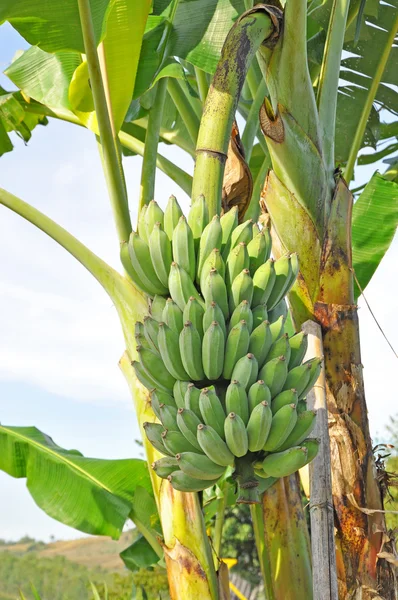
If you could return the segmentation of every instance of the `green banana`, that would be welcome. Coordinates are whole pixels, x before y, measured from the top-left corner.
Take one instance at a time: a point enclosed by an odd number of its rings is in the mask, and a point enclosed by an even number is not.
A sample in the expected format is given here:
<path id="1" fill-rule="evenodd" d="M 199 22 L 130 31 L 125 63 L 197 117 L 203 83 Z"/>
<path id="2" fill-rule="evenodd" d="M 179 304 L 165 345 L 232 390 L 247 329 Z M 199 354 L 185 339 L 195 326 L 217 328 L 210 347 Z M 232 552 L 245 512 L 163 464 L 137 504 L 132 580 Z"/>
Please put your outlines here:
<path id="1" fill-rule="evenodd" d="M 253 281 L 250 275 L 249 269 L 244 269 L 241 273 L 236 276 L 232 284 L 230 293 L 229 300 L 230 311 L 233 312 L 236 307 L 244 300 L 246 300 L 251 304 L 253 296 Z"/>
<path id="2" fill-rule="evenodd" d="M 138 346 L 137 351 L 141 365 L 146 373 L 151 378 L 158 384 L 153 387 L 159 387 L 164 390 L 168 391 L 172 391 L 176 379 L 164 368 L 163 362 L 159 355 L 145 348 Z"/>
<path id="3" fill-rule="evenodd" d="M 229 449 L 236 457 L 241 457 L 247 454 L 248 448 L 248 437 L 245 424 L 239 415 L 238 415 L 231 411 L 225 419 L 224 430 L 226 442 Z"/>
<path id="4" fill-rule="evenodd" d="M 231 290 L 232 284 L 235 279 L 239 273 L 241 273 L 243 269 L 247 269 L 250 263 L 246 243 L 239 243 L 235 248 L 231 250 L 226 260 L 226 269 L 225 273 L 226 283 L 228 290 Z"/>
<path id="5" fill-rule="evenodd" d="M 249 452 L 256 452 L 261 451 L 266 443 L 271 428 L 272 420 L 272 413 L 269 405 L 266 401 L 262 401 L 253 408 L 247 426 L 248 446 Z"/>
<path id="6" fill-rule="evenodd" d="M 155 423 L 144 422 L 143 427 L 146 435 L 151 444 L 160 452 L 165 455 L 174 456 L 174 454 L 167 449 L 164 445 L 163 440 L 162 433 L 164 433 L 164 429 L 162 425 Z"/>
<path id="7" fill-rule="evenodd" d="M 297 406 L 298 402 L 298 397 L 297 392 L 294 388 L 292 389 L 283 391 L 273 398 L 271 408 L 274 415 L 278 410 L 284 406 L 289 404 L 293 404 Z"/>
<path id="8" fill-rule="evenodd" d="M 239 225 L 232 231 L 231 238 L 231 250 L 235 247 L 240 243 L 244 243 L 247 245 L 252 241 L 253 237 L 253 221 L 254 220 L 250 219 Z"/>
<path id="9" fill-rule="evenodd" d="M 280 300 L 282 299 L 289 284 L 289 281 L 292 275 L 291 261 L 290 256 L 282 256 L 274 262 L 275 276 L 275 281 L 267 301 L 268 310 L 270 310 L 277 305 Z"/>
<path id="10" fill-rule="evenodd" d="M 165 447 L 173 456 L 180 453 L 185 452 L 197 452 L 197 448 L 192 445 L 185 437 L 180 431 L 169 430 L 165 430 L 162 434 L 162 440 Z"/>
<path id="11" fill-rule="evenodd" d="M 161 320 L 167 324 L 172 330 L 179 334 L 183 327 L 183 312 L 174 301 L 172 298 L 168 298 L 166 302 L 165 307 L 163 311 Z"/>
<path id="12" fill-rule="evenodd" d="M 273 416 L 270 431 L 266 442 L 263 448 L 264 451 L 273 452 L 279 449 L 289 436 L 297 421 L 297 414 L 295 404 L 285 405 L 278 411 Z"/>
<path id="13" fill-rule="evenodd" d="M 205 455 L 187 452 L 176 455 L 177 463 L 182 472 L 191 477 L 204 480 L 212 480 L 217 477 L 221 477 L 225 471 L 225 467 L 216 464 Z"/>
<path id="14" fill-rule="evenodd" d="M 225 400 L 226 410 L 228 414 L 232 412 L 240 416 L 244 423 L 247 424 L 249 417 L 249 410 L 248 399 L 245 388 L 236 380 L 232 380 L 228 387 L 227 387 Z"/>
<path id="15" fill-rule="evenodd" d="M 250 336 L 249 345 L 249 352 L 253 353 L 256 356 L 260 370 L 264 364 L 270 349 L 272 345 L 272 336 L 269 323 L 268 321 L 263 321 L 260 325 L 253 330 Z"/>
<path id="16" fill-rule="evenodd" d="M 298 415 L 296 424 L 288 437 L 278 450 L 282 451 L 294 446 L 299 446 L 310 434 L 313 430 L 315 426 L 316 422 L 316 411 L 311 410 L 309 411 L 305 411 Z"/>
<path id="17" fill-rule="evenodd" d="M 164 365 L 170 374 L 176 379 L 183 381 L 189 379 L 189 377 L 183 366 L 180 353 L 179 344 L 179 334 L 174 331 L 165 324 L 166 323 L 159 323 L 158 343 L 160 354 L 164 363 Z"/>
<path id="18" fill-rule="evenodd" d="M 303 441 L 300 445 L 306 448 L 308 453 L 307 458 L 307 464 L 313 460 L 317 455 L 319 450 L 320 444 L 320 440 L 316 438 L 307 438 L 309 439 Z"/>
<path id="19" fill-rule="evenodd" d="M 291 275 L 289 279 L 288 284 L 285 290 L 284 291 L 284 295 L 286 295 L 294 284 L 297 278 L 299 271 L 299 262 L 297 253 L 292 253 L 291 255 L 290 253 L 291 271 Z"/>
<path id="20" fill-rule="evenodd" d="M 256 270 L 253 276 L 253 295 L 252 306 L 255 307 L 261 304 L 266 304 L 268 308 L 268 299 L 272 291 L 275 281 L 276 276 L 275 269 L 275 262 L 273 259 L 269 259 Z"/>
<path id="21" fill-rule="evenodd" d="M 266 402 L 267 404 L 271 404 L 271 394 L 269 389 L 263 380 L 260 379 L 251 386 L 248 393 L 248 400 L 249 412 L 251 413 L 257 405 L 262 402 Z"/>
<path id="22" fill-rule="evenodd" d="M 225 340 L 227 336 L 225 320 L 224 315 L 218 304 L 215 302 L 210 302 L 205 311 L 203 319 L 203 330 L 207 331 L 210 326 L 212 322 L 216 321 L 220 326 L 224 334 Z"/>
<path id="23" fill-rule="evenodd" d="M 202 417 L 199 405 L 200 391 L 193 383 L 189 383 L 187 389 L 185 393 L 184 402 L 184 406 L 188 409 L 195 413 L 199 420 L 202 421 Z"/>
<path id="24" fill-rule="evenodd" d="M 174 385 L 173 390 L 173 395 L 177 408 L 181 408 L 185 407 L 185 395 L 189 385 L 191 385 L 189 381 L 183 381 L 177 380 Z"/>
<path id="25" fill-rule="evenodd" d="M 259 305 L 252 309 L 253 321 L 253 330 L 259 326 L 263 321 L 269 321 L 268 316 L 267 307 L 266 309 L 266 304 L 259 304 Z"/>
<path id="26" fill-rule="evenodd" d="M 264 364 L 259 373 L 259 378 L 262 379 L 269 388 L 271 393 L 271 397 L 274 398 L 284 387 L 287 376 L 287 362 L 283 356 L 280 356 L 269 361 Z"/>
<path id="27" fill-rule="evenodd" d="M 138 287 L 142 292 L 148 293 L 144 282 L 140 278 L 138 274 L 132 265 L 131 258 L 130 260 L 129 246 L 128 242 L 121 242 L 120 249 L 120 259 L 123 267 L 126 272 L 136 287 Z"/>
<path id="28" fill-rule="evenodd" d="M 164 457 L 152 463 L 151 467 L 160 478 L 165 479 L 173 472 L 179 469 L 178 461 L 173 457 Z"/>
<path id="29" fill-rule="evenodd" d="M 167 405 L 176 408 L 175 400 L 171 395 L 153 388 L 150 395 L 151 406 L 156 416 L 160 421 L 160 405 Z"/>
<path id="30" fill-rule="evenodd" d="M 306 396 L 307 394 L 312 388 L 316 382 L 320 374 L 322 366 L 322 359 L 314 358 L 307 361 L 304 364 L 310 365 L 310 375 L 308 383 L 299 395 L 300 399 Z"/>
<path id="31" fill-rule="evenodd" d="M 288 312 L 288 307 L 285 298 L 281 298 L 283 299 L 271 310 L 270 309 L 268 319 L 270 322 L 274 322 L 282 316 L 283 318 L 283 323 L 285 324 L 287 318 Z"/>
<path id="32" fill-rule="evenodd" d="M 166 298 L 163 297 L 156 294 L 150 304 L 150 313 L 152 317 L 153 318 L 157 321 L 159 322 L 164 321 L 163 318 L 163 311 L 166 305 Z"/>
<path id="33" fill-rule="evenodd" d="M 259 224 L 254 222 L 252 226 L 253 236 L 253 238 L 261 232 L 261 230 Z"/>
<path id="34" fill-rule="evenodd" d="M 289 361 L 289 370 L 291 370 L 295 367 L 301 364 L 307 350 L 308 344 L 308 335 L 302 331 L 289 338 L 289 344 L 291 349 L 291 353 Z"/>
<path id="35" fill-rule="evenodd" d="M 178 431 L 179 429 L 177 423 L 177 408 L 169 405 L 164 404 L 160 404 L 159 409 L 160 416 L 160 420 L 164 428 L 171 431 Z"/>
<path id="36" fill-rule="evenodd" d="M 144 320 L 143 326 L 144 328 L 144 334 L 146 339 L 150 345 L 152 345 L 154 350 L 159 351 L 158 340 L 159 323 L 152 316 L 146 315 L 143 320 Z"/>
<path id="37" fill-rule="evenodd" d="M 166 233 L 170 242 L 172 241 L 173 232 L 178 223 L 179 219 L 183 214 L 182 210 L 177 200 L 174 195 L 171 195 L 166 206 L 164 214 L 164 230 Z"/>
<path id="38" fill-rule="evenodd" d="M 200 278 L 200 288 L 203 288 L 207 277 L 213 267 L 218 271 L 223 278 L 225 278 L 225 264 L 221 256 L 220 249 L 214 248 L 206 259 L 203 265 Z"/>
<path id="39" fill-rule="evenodd" d="M 272 338 L 273 343 L 283 335 L 284 331 L 284 321 L 283 316 L 281 316 L 274 322 L 270 322 L 270 327 Z"/>
<path id="40" fill-rule="evenodd" d="M 306 448 L 297 446 L 281 452 L 273 453 L 266 456 L 263 462 L 263 469 L 268 476 L 275 477 L 286 477 L 294 473 L 305 465 L 307 461 L 307 457 L 308 453 Z"/>
<path id="41" fill-rule="evenodd" d="M 212 268 L 205 281 L 204 287 L 202 290 L 203 297 L 205 298 L 206 308 L 213 302 L 216 302 L 222 310 L 225 320 L 228 319 L 229 314 L 227 290 L 224 279 L 221 276 L 216 269 Z"/>
<path id="42" fill-rule="evenodd" d="M 169 475 L 168 479 L 174 489 L 183 492 L 199 492 L 215 484 L 219 477 L 212 480 L 202 480 L 195 478 L 189 476 L 181 471 L 177 470 L 170 475 Z"/>
<path id="43" fill-rule="evenodd" d="M 188 301 L 184 308 L 183 315 L 183 322 L 191 321 L 193 325 L 197 330 L 201 338 L 203 338 L 203 325 L 204 309 L 202 306 L 194 296 L 191 296 Z"/>
<path id="44" fill-rule="evenodd" d="M 169 285 L 170 295 L 182 311 L 192 295 L 195 297 L 201 305 L 203 305 L 203 301 L 196 289 L 193 282 L 187 272 L 176 263 L 172 262 L 169 278 Z"/>
<path id="45" fill-rule="evenodd" d="M 233 370 L 231 378 L 233 380 L 238 380 L 243 387 L 247 390 L 257 379 L 258 371 L 258 365 L 257 361 L 255 357 L 252 353 L 248 353 L 248 354 L 238 360 Z"/>
<path id="46" fill-rule="evenodd" d="M 222 240 L 221 249 L 223 258 L 225 261 L 231 249 L 231 236 L 233 231 L 238 225 L 238 210 L 237 206 L 234 206 L 221 217 L 220 222 L 222 230 Z"/>
<path id="47" fill-rule="evenodd" d="M 166 234 L 162 229 L 162 225 L 158 222 L 154 224 L 152 232 L 149 237 L 149 247 L 150 255 L 153 267 L 158 278 L 162 285 L 168 288 L 168 281 L 172 259 L 171 244 Z"/>
<path id="48" fill-rule="evenodd" d="M 148 245 L 148 237 L 146 231 L 145 219 L 145 215 L 147 210 L 147 205 L 145 204 L 140 211 L 138 216 L 138 220 L 137 231 L 141 239 L 145 241 Z"/>
<path id="49" fill-rule="evenodd" d="M 250 335 L 249 330 L 247 326 L 246 321 L 242 320 L 235 326 L 231 330 L 228 335 L 226 342 L 225 351 L 224 366 L 222 371 L 224 379 L 230 379 L 233 371 L 238 360 L 247 354 L 249 345 Z"/>
<path id="50" fill-rule="evenodd" d="M 266 358 L 267 358 L 267 361 L 280 356 L 284 356 L 288 365 L 290 359 L 291 351 L 288 334 L 286 333 L 273 343 Z"/>
<path id="51" fill-rule="evenodd" d="M 250 304 L 247 300 L 243 300 L 234 310 L 230 318 L 228 327 L 229 333 L 234 326 L 235 326 L 242 320 L 246 321 L 249 332 L 252 332 L 253 328 L 253 314 L 250 308 Z"/>
<path id="52" fill-rule="evenodd" d="M 132 365 L 134 369 L 137 378 L 141 383 L 144 386 L 149 390 L 153 389 L 158 388 L 162 391 L 170 392 L 167 388 L 165 388 L 156 380 L 147 373 L 140 362 L 136 361 L 132 361 Z"/>
<path id="53" fill-rule="evenodd" d="M 225 413 L 220 400 L 214 391 L 214 390 L 208 388 L 204 388 L 201 392 L 199 400 L 199 405 L 204 424 L 211 426 L 221 438 L 224 438 L 224 427 Z"/>
<path id="54" fill-rule="evenodd" d="M 307 363 L 303 363 L 289 371 L 286 379 L 282 389 L 296 389 L 299 398 L 299 400 L 310 379 L 311 365 Z"/>
<path id="55" fill-rule="evenodd" d="M 196 381 L 202 380 L 205 376 L 202 363 L 202 344 L 200 336 L 197 330 L 193 326 L 191 322 L 187 320 L 180 334 L 179 340 L 180 354 L 184 368 L 191 380 Z"/>
<path id="56" fill-rule="evenodd" d="M 199 256 L 197 268 L 197 283 L 199 283 L 202 269 L 205 261 L 214 248 L 220 249 L 222 240 L 222 232 L 219 215 L 215 215 L 208 225 L 206 226 L 200 239 L 199 252 Z"/>
<path id="57" fill-rule="evenodd" d="M 268 229 L 264 229 L 257 234 L 253 238 L 248 244 L 247 248 L 249 256 L 250 262 L 249 268 L 252 275 L 256 272 L 258 268 L 268 260 L 270 256 L 271 246 L 271 240 L 270 235 Z"/>
<path id="58" fill-rule="evenodd" d="M 197 432 L 197 428 L 201 421 L 194 412 L 186 408 L 179 408 L 177 414 L 176 418 L 178 427 L 181 432 L 190 443 L 201 452 L 201 448 L 198 443 L 196 434 Z"/>
<path id="59" fill-rule="evenodd" d="M 145 332 L 143 323 L 137 321 L 135 325 L 135 338 L 136 344 L 152 350 L 157 352 L 156 348 L 155 347 L 152 343 L 153 342 L 148 341 L 145 335 Z"/>
<path id="60" fill-rule="evenodd" d="M 194 240 L 195 250 L 197 253 L 199 248 L 201 238 L 204 230 L 209 222 L 209 217 L 208 208 L 204 196 L 200 195 L 194 203 L 193 203 L 188 215 L 188 223 L 192 231 Z"/>
<path id="61" fill-rule="evenodd" d="M 174 230 L 172 240 L 173 260 L 179 264 L 188 274 L 193 281 L 195 279 L 196 265 L 196 259 L 193 235 L 192 231 L 187 222 L 186 218 L 182 215 L 179 220 L 177 225 Z"/>
<path id="62" fill-rule="evenodd" d="M 157 276 L 151 260 L 149 247 L 135 232 L 131 232 L 129 240 L 128 247 L 131 264 L 131 268 L 129 274 L 140 289 L 151 296 L 158 294 L 161 295 L 166 295 L 168 290 L 161 282 Z"/>
<path id="63" fill-rule="evenodd" d="M 210 380 L 215 380 L 219 378 L 223 371 L 224 359 L 225 339 L 223 331 L 217 321 L 213 321 L 204 334 L 202 346 L 202 362 L 205 375 Z"/>
<path id="64" fill-rule="evenodd" d="M 148 204 L 147 209 L 145 213 L 145 224 L 146 234 L 149 241 L 149 239 L 156 222 L 160 222 L 163 227 L 164 220 L 164 216 L 163 212 L 155 200 L 151 200 Z"/>
<path id="65" fill-rule="evenodd" d="M 211 426 L 202 424 L 198 425 L 197 436 L 198 441 L 205 455 L 216 464 L 224 467 L 233 465 L 234 461 L 234 455 L 232 454 L 223 440 Z"/>

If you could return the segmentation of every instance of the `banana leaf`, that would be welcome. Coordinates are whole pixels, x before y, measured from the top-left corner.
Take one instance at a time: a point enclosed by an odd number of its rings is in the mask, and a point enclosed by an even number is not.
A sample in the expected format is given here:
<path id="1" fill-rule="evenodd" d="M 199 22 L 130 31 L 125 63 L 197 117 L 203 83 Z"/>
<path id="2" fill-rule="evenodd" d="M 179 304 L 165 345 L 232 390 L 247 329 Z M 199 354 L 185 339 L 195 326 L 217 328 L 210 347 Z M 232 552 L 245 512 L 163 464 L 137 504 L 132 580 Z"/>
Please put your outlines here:
<path id="1" fill-rule="evenodd" d="M 28 488 L 36 504 L 50 516 L 65 524 L 87 533 L 98 535 L 108 535 L 115 539 L 119 537 L 125 523 L 133 508 L 135 491 L 138 485 L 151 492 L 151 485 L 147 465 L 143 460 L 137 459 L 109 460 L 84 457 L 78 450 L 67 450 L 57 445 L 50 437 L 34 427 L 12 427 L 0 426 L 0 469 L 16 478 L 26 478 Z"/>

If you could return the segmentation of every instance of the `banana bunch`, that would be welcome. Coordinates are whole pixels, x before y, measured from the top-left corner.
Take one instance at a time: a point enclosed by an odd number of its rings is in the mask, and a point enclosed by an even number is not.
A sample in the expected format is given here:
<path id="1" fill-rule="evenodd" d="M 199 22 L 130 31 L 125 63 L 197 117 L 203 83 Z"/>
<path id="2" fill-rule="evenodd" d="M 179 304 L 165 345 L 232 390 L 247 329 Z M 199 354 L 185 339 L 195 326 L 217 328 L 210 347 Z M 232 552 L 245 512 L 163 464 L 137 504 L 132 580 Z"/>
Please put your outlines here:
<path id="1" fill-rule="evenodd" d="M 137 377 L 150 392 L 152 408 L 159 422 L 144 423 L 146 435 L 154 447 L 165 456 L 152 465 L 159 477 L 168 479 L 175 489 L 186 492 L 200 491 L 210 487 L 232 467 L 241 493 L 240 502 L 255 502 L 253 491 L 262 479 L 283 477 L 295 472 L 313 459 L 318 449 L 318 440 L 307 438 L 315 426 L 315 413 L 306 409 L 305 397 L 319 376 L 322 361 L 315 359 L 302 363 L 307 347 L 307 339 L 303 331 L 291 337 L 283 330 L 287 310 L 284 298 L 296 279 L 299 267 L 296 253 L 275 260 L 270 258 L 271 240 L 268 229 L 261 229 L 250 220 L 238 225 L 237 208 L 210 220 L 204 197 L 197 198 L 186 220 L 176 199 L 172 195 L 164 213 L 154 200 L 139 215 L 138 229 L 121 248 L 122 263 L 136 286 L 151 297 L 150 314 L 136 324 L 135 335 L 139 360 L 133 362 Z"/>

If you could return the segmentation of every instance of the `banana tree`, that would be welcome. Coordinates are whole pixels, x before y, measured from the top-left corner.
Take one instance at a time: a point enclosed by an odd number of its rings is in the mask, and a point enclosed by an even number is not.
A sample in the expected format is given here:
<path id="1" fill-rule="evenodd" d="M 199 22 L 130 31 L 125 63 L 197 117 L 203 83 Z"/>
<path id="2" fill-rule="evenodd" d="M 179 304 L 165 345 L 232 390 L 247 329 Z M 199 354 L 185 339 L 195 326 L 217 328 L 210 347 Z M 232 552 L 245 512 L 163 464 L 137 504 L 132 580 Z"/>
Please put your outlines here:
<path id="1" fill-rule="evenodd" d="M 125 241 L 131 231 L 121 167 L 120 150 L 143 155 L 141 207 L 152 200 L 156 166 L 166 172 L 184 191 L 191 192 L 192 178 L 156 152 L 159 140 L 177 144 L 191 155 L 198 149 L 192 199 L 203 193 L 212 214 L 237 204 L 240 216 L 258 218 L 265 175 L 271 166 L 263 193 L 263 216 L 270 215 L 275 257 L 295 249 L 300 255 L 301 275 L 290 296 L 290 306 L 297 329 L 306 318 L 315 318 L 323 325 L 330 405 L 335 425 L 332 436 L 334 482 L 340 597 L 371 594 L 379 588 L 385 597 L 395 597 L 389 571 L 377 557 L 383 538 L 383 519 L 361 512 L 361 508 L 382 509 L 380 493 L 372 472 L 373 465 L 360 370 L 358 329 L 354 304 L 353 269 L 363 290 L 392 239 L 397 212 L 371 244 L 369 240 L 376 222 L 369 217 L 369 210 L 379 217 L 381 197 L 387 207 L 396 193 L 394 184 L 375 176 L 354 209 L 352 245 L 350 227 L 351 198 L 340 174 L 335 172 L 336 163 L 347 164 L 345 176 L 349 183 L 359 149 L 365 144 L 377 144 L 377 115 L 372 102 L 396 112 L 396 95 L 379 82 L 394 83 L 394 38 L 397 24 L 383 5 L 378 12 L 359 3 L 286 3 L 284 16 L 278 9 L 258 7 L 241 18 L 229 36 L 209 92 L 209 74 L 214 72 L 227 34 L 235 19 L 247 6 L 225 2 L 154 3 L 152 15 L 124 23 L 125 41 L 142 39 L 128 34 L 138 22 L 147 23 L 139 62 L 135 59 L 135 78 L 129 89 L 121 89 L 117 51 L 119 36 L 103 26 L 106 3 L 96 5 L 91 26 L 88 3 L 79 2 L 83 38 L 65 41 L 61 24 L 43 2 L 29 18 L 45 17 L 47 41 L 42 45 L 38 30 L 21 17 L 25 2 L 4 5 L 3 14 L 34 46 L 11 65 L 7 72 L 24 94 L 3 94 L 13 118 L 4 119 L 4 150 L 11 149 L 6 130 L 19 130 L 35 115 L 34 125 L 49 116 L 87 127 L 100 134 L 104 163 L 120 241 Z M 170 525 L 163 531 L 169 575 L 176 598 L 180 589 L 188 597 L 217 597 L 217 583 L 196 497 L 162 487 L 154 476 L 153 484 L 163 525 L 172 516 Z M 264 515 L 254 508 L 253 515 L 269 597 L 311 597 L 307 535 L 303 522 L 295 534 L 288 525 L 293 519 L 278 519 L 277 502 L 283 500 L 303 513 L 294 480 L 275 484 L 276 493 L 264 494 Z M 2 194 L 2 203 L 22 214 L 58 240 L 96 276 L 114 300 L 124 326 L 128 354 L 120 363 L 133 389 L 140 422 L 154 419 L 128 362 L 135 356 L 135 344 L 128 321 L 142 318 L 146 308 L 144 297 L 125 279 L 121 279 L 42 216 L 10 195 Z M 287 592 L 269 571 L 269 558 L 263 539 L 270 540 L 271 511 L 275 511 L 274 541 L 286 537 L 300 546 L 300 562 L 290 552 L 294 544 L 282 545 L 289 578 L 293 567 L 301 584 Z M 346 86 L 338 95 L 338 84 L 344 38 L 345 47 L 363 60 L 354 64 L 345 58 L 346 78 L 355 83 L 361 78 L 361 88 Z M 264 14 L 268 15 L 249 45 L 242 31 Z M 245 122 L 241 141 L 233 120 L 236 108 Z M 155 546 L 156 535 L 141 522 L 142 531 Z M 369 34 L 371 22 L 382 23 L 382 34 Z M 194 525 L 181 517 L 181 511 L 198 517 Z M 192 581 L 188 571 L 193 568 L 206 574 Z M 349 483 L 341 478 L 341 462 L 351 475 Z M 61 77 L 62 85 L 53 90 L 53 73 Z M 373 46 L 372 60 L 367 60 L 370 35 Z M 367 90 L 368 76 L 373 76 L 372 86 Z M 394 137 L 392 126 L 384 135 Z M 359 466 L 352 458 L 359 451 Z M 259 45 L 268 37 L 268 48 Z M 147 446 L 150 461 L 154 450 Z M 199 124 L 205 100 L 201 129 Z M 346 367 L 336 373 L 338 364 Z"/>

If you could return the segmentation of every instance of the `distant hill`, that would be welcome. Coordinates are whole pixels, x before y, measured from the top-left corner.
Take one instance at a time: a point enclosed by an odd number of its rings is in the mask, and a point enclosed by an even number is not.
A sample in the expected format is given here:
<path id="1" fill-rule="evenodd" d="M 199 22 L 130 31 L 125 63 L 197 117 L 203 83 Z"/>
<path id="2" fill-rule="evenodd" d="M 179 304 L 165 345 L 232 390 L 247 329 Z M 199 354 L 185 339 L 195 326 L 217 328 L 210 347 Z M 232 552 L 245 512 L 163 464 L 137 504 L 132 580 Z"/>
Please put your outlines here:
<path id="1" fill-rule="evenodd" d="M 105 537 L 95 536 L 68 541 L 57 541 L 47 544 L 42 542 L 32 541 L 0 545 L 0 553 L 6 551 L 20 556 L 29 552 L 35 552 L 37 557 L 46 558 L 52 558 L 56 556 L 63 556 L 70 561 L 91 568 L 99 568 L 107 571 L 116 572 L 122 572 L 126 570 L 122 561 L 118 554 L 133 542 L 136 535 L 135 530 L 131 530 L 123 533 L 119 540 L 115 541 Z"/>

